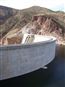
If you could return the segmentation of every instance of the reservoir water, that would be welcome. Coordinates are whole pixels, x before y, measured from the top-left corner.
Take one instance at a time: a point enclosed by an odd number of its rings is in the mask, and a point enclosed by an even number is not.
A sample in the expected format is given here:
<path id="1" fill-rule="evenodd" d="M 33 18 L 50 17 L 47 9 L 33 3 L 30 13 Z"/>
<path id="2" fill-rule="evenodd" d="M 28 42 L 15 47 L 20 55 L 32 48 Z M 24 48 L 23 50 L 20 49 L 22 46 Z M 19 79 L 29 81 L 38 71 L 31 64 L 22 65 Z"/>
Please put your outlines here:
<path id="1" fill-rule="evenodd" d="M 36 71 L 29 73 L 25 75 L 20 76 L 13 78 L 5 80 L 0 81 L 0 87 L 11 87 L 9 86 L 14 87 L 65 87 L 65 46 L 60 45 L 59 47 L 57 44 L 56 50 L 56 54 L 55 58 L 51 63 L 46 66 L 49 68 L 45 69 L 40 69 Z"/>

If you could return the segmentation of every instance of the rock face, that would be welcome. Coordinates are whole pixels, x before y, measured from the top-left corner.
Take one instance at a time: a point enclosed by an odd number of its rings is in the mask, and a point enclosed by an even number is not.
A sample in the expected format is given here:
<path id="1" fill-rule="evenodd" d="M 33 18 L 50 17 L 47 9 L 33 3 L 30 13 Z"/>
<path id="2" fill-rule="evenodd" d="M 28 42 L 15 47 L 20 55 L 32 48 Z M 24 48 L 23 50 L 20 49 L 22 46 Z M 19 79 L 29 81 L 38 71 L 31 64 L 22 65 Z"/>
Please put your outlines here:
<path id="1" fill-rule="evenodd" d="M 7 19 L 16 14 L 16 10 L 12 9 L 13 8 L 9 8 L 2 6 L 0 6 L 0 25 L 4 23 Z"/>
<path id="2" fill-rule="evenodd" d="M 65 42 L 65 28 L 61 25 L 59 25 L 61 24 L 57 22 L 55 18 L 48 15 L 35 15 L 34 17 L 33 15 L 31 22 L 29 23 L 20 30 L 18 28 L 10 31 L 11 32 L 8 32 L 2 40 L 2 44 L 6 45 L 9 44 L 20 44 L 22 40 L 22 36 L 20 36 L 20 33 L 22 35 L 22 33 L 36 34 L 43 35 L 49 35 L 53 36 L 57 38 L 57 42 L 61 44 L 64 44 Z"/>
<path id="3" fill-rule="evenodd" d="M 58 40 L 58 42 L 61 42 L 65 43 L 65 28 L 61 25 L 59 25 L 61 24 L 57 22 L 55 18 L 48 15 L 36 15 L 38 16 L 33 16 L 32 21 L 22 28 L 22 31 L 28 33 L 36 34 L 45 35 L 50 35 L 55 36 Z"/>
<path id="4" fill-rule="evenodd" d="M 11 30 L 13 30 L 17 28 L 19 29 L 23 27 L 24 25 L 25 27 L 25 24 L 29 22 L 29 18 L 28 18 L 26 13 L 21 11 L 20 9 L 20 11 L 16 9 L 8 8 L 9 7 L 0 6 L 0 39 L 2 35 L 2 37 L 5 35 Z"/>
<path id="5" fill-rule="evenodd" d="M 0 44 L 1 45 L 8 45 L 17 44 L 21 44 L 21 43 L 23 39 L 23 34 L 21 33 L 22 34 L 19 33 L 18 35 L 17 31 L 13 31 L 13 32 L 8 33 L 6 36 L 1 39 Z"/>
<path id="6" fill-rule="evenodd" d="M 7 36 L 6 39 L 11 33 L 13 35 L 15 32 L 17 35 L 17 32 L 22 31 L 24 33 L 40 34 L 45 35 L 51 35 L 56 37 L 59 43 L 63 44 L 64 43 L 65 45 L 65 12 L 60 11 L 58 12 L 59 11 L 55 12 L 50 10 L 42 7 L 36 6 L 31 7 L 26 9 L 20 10 L 10 8 L 2 6 L 0 6 L 0 45 L 2 40 L 3 41 L 5 39 L 2 39 L 6 37 L 4 36 Z"/>

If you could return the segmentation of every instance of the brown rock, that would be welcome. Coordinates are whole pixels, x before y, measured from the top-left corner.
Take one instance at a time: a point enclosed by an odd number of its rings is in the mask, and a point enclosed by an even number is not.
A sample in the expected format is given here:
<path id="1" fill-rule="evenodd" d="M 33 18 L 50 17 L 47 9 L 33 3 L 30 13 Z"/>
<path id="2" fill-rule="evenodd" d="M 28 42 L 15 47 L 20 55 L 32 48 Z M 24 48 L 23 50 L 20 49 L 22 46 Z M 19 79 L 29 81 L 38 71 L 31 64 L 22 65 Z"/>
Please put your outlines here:
<path id="1" fill-rule="evenodd" d="M 7 38 L 8 45 L 9 44 L 21 44 L 22 40 L 22 37 L 18 36 L 13 36 L 15 37 Z"/>

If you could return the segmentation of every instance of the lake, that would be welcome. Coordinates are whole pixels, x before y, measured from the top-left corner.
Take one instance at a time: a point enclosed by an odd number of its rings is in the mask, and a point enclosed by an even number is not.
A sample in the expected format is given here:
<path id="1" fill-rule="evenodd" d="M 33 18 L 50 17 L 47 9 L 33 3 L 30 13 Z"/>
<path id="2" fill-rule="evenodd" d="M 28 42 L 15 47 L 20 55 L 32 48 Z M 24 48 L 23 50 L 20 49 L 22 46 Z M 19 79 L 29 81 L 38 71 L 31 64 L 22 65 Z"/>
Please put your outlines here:
<path id="1" fill-rule="evenodd" d="M 43 70 L 45 69 L 40 69 L 31 73 L 17 77 L 6 80 L 1 81 L 0 84 L 1 86 L 0 87 L 10 87 L 8 86 L 15 87 L 65 87 L 65 46 L 61 45 L 59 45 L 61 46 L 57 45 L 56 50 L 56 54 L 55 58 L 51 63 L 47 65 L 48 69 Z"/>

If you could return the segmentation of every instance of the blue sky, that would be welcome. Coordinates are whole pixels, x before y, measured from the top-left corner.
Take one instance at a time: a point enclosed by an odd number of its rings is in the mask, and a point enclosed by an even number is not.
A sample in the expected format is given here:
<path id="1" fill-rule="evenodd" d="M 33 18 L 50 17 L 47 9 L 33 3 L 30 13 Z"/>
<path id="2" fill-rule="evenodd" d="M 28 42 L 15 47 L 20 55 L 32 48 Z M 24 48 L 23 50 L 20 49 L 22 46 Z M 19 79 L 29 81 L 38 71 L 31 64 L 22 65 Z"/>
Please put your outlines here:
<path id="1" fill-rule="evenodd" d="M 35 6 L 33 5 L 44 7 L 57 11 L 58 10 L 65 11 L 65 1 L 63 0 L 0 0 L 0 5 L 2 5 L 15 8 L 18 9 L 22 9 L 27 8 L 31 6 Z"/>

